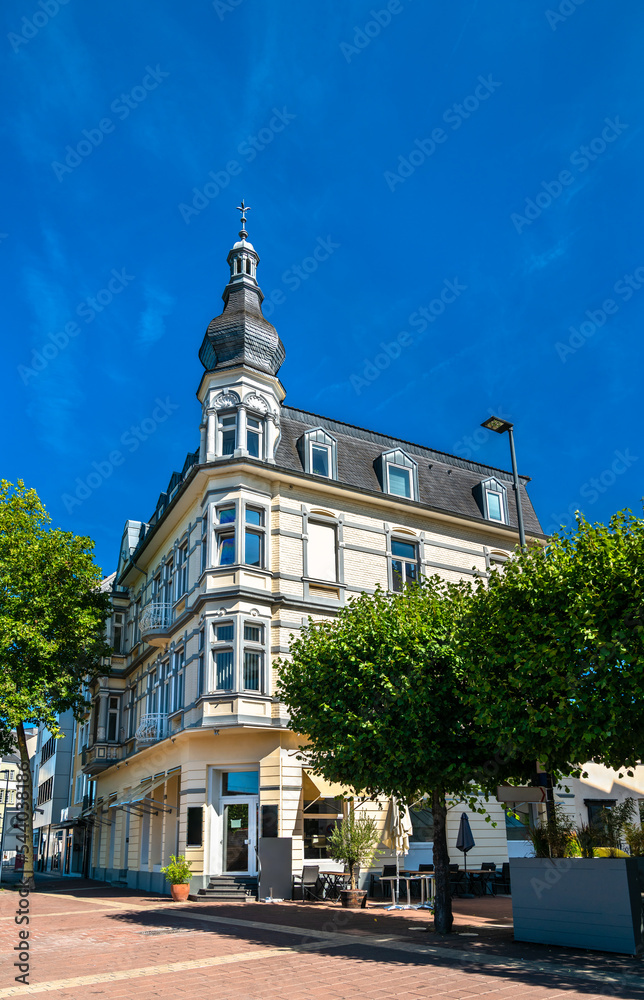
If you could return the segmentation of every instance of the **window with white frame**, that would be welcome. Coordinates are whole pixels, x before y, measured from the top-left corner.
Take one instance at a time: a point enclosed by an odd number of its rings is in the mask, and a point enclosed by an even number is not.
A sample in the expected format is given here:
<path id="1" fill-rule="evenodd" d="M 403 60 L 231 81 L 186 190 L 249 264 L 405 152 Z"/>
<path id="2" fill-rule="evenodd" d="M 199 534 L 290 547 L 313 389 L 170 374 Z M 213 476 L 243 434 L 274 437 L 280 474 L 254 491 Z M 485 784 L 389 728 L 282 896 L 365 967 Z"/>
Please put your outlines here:
<path id="1" fill-rule="evenodd" d="M 221 439 L 221 454 L 225 456 L 233 455 L 237 447 L 237 411 L 229 412 L 221 412 L 218 414 L 220 441 Z"/>
<path id="2" fill-rule="evenodd" d="M 326 478 L 337 479 L 337 441 L 330 433 L 323 428 L 319 427 L 306 431 L 298 443 L 298 448 L 305 472 Z"/>
<path id="3" fill-rule="evenodd" d="M 174 570 L 174 563 L 171 557 L 166 563 L 164 567 L 163 598 L 163 603 L 170 605 L 172 602 L 173 576 Z"/>
<path id="4" fill-rule="evenodd" d="M 377 461 L 376 466 L 383 491 L 395 496 L 412 500 L 418 500 L 418 463 L 401 449 L 395 449 L 383 454 Z"/>
<path id="5" fill-rule="evenodd" d="M 473 492 L 484 518 L 498 523 L 509 524 L 508 512 L 507 489 L 497 478 L 490 478 L 483 481 L 474 488 Z"/>
<path id="6" fill-rule="evenodd" d="M 215 532 L 217 559 L 217 565 L 222 566 L 231 565 L 236 562 L 236 506 L 232 504 L 217 508 L 217 524 L 215 528 Z"/>
<path id="7" fill-rule="evenodd" d="M 178 711 L 183 707 L 184 695 L 185 652 L 183 646 L 173 652 L 172 657 L 172 666 L 170 682 L 170 702 L 168 712 L 171 714 Z"/>
<path id="8" fill-rule="evenodd" d="M 243 654 L 243 686 L 244 690 L 260 692 L 264 687 L 263 679 L 264 667 L 264 626 L 254 621 L 245 621 L 243 637 L 244 641 Z"/>
<path id="9" fill-rule="evenodd" d="M 246 417 L 246 446 L 249 457 L 259 458 L 263 457 L 264 422 L 262 418 L 249 412 Z"/>
<path id="10" fill-rule="evenodd" d="M 119 709 L 119 697 L 115 696 L 109 696 L 108 701 L 107 732 L 107 741 L 116 741 L 118 737 Z"/>
<path id="11" fill-rule="evenodd" d="M 186 541 L 177 550 L 176 592 L 176 601 L 186 594 L 188 587 L 188 546 Z"/>
<path id="12" fill-rule="evenodd" d="M 171 678 L 170 660 L 167 658 L 161 662 L 159 669 L 159 710 L 160 714 L 164 715 L 168 713 L 170 704 Z"/>
<path id="13" fill-rule="evenodd" d="M 313 579 L 337 582 L 337 530 L 335 524 L 326 524 L 315 521 L 309 521 L 307 531 L 308 536 L 307 543 L 307 575 Z"/>
<path id="14" fill-rule="evenodd" d="M 248 565 L 264 568 L 265 533 L 264 522 L 265 516 L 263 508 L 245 506 L 244 546 L 244 562 Z"/>
<path id="15" fill-rule="evenodd" d="M 223 690 L 228 691 L 234 689 L 234 641 L 235 627 L 233 621 L 223 621 L 213 624 L 213 663 L 214 671 L 213 684 L 214 690 Z"/>
<path id="16" fill-rule="evenodd" d="M 201 555 L 201 573 L 205 570 L 208 564 L 208 510 L 206 509 L 203 514 L 202 523 Z"/>
<path id="17" fill-rule="evenodd" d="M 124 616 L 123 612 L 114 612 L 113 617 L 112 640 L 112 646 L 115 654 L 121 654 L 124 650 Z"/>
<path id="18" fill-rule="evenodd" d="M 208 687 L 211 692 L 245 691 L 259 693 L 265 692 L 267 683 L 266 674 L 266 658 L 267 624 L 257 618 L 247 618 L 242 615 L 231 615 L 212 624 L 211 641 L 211 672 Z"/>
<path id="19" fill-rule="evenodd" d="M 158 682 L 158 673 L 156 669 L 149 672 L 147 682 L 147 714 L 156 714 L 158 710 Z"/>
<path id="20" fill-rule="evenodd" d="M 418 582 L 419 573 L 418 562 L 418 548 L 415 542 L 395 538 L 391 538 L 391 589 L 395 592 L 402 592 L 406 584 Z"/>

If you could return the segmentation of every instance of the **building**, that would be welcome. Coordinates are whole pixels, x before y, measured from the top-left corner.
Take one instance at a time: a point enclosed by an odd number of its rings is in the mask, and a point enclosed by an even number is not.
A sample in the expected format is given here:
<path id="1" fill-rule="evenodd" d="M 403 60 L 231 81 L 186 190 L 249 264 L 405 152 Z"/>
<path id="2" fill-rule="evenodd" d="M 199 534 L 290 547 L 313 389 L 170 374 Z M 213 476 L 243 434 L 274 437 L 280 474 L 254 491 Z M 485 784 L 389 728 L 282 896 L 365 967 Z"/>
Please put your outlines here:
<path id="1" fill-rule="evenodd" d="M 68 807 L 69 799 L 69 788 L 72 760 L 72 749 L 74 725 L 73 713 L 69 710 L 57 718 L 62 738 L 55 738 L 44 724 L 38 727 L 35 751 L 32 760 L 32 774 L 34 798 L 34 815 L 33 820 L 35 869 L 41 871 L 60 871 L 64 864 L 64 837 L 59 825 L 62 810 Z"/>
<path id="2" fill-rule="evenodd" d="M 193 890 L 221 876 L 252 878 L 257 872 L 257 842 L 278 836 L 288 842 L 292 871 L 300 871 L 306 860 L 333 867 L 325 852 L 326 835 L 347 808 L 338 797 L 341 791 L 308 772 L 296 752 L 301 739 L 289 730 L 288 716 L 276 696 L 275 658 L 288 652 L 290 638 L 308 621 L 334 616 L 351 595 L 381 586 L 396 591 L 422 574 L 438 573 L 449 580 L 483 574 L 505 561 L 517 542 L 516 510 L 510 473 L 284 405 L 285 391 L 277 375 L 286 353 L 277 331 L 262 315 L 262 294 L 256 279 L 259 257 L 248 238 L 242 214 L 242 231 L 228 255 L 229 279 L 223 291 L 224 310 L 209 324 L 198 354 L 203 368 L 196 393 L 202 409 L 199 431 L 180 471 L 174 472 L 148 520 L 126 522 L 113 586 L 112 672 L 91 684 L 92 709 L 81 771 L 96 784 L 91 874 L 144 889 L 166 890 L 160 868 L 177 851 L 193 862 Z M 508 860 L 503 807 L 491 805 L 498 827 L 472 816 L 476 846 L 470 860 Z M 414 828 L 410 864 L 431 859 L 431 824 L 428 812 L 413 809 Z M 527 536 L 544 537 L 521 477 L 521 493 Z M 453 849 L 460 811 L 447 828 Z M 384 821 L 386 802 L 367 806 Z"/>
<path id="3" fill-rule="evenodd" d="M 16 841 L 14 819 L 18 810 L 16 797 L 19 757 L 14 753 L 7 753 L 0 760 L 0 864 L 11 861 L 16 856 Z"/>

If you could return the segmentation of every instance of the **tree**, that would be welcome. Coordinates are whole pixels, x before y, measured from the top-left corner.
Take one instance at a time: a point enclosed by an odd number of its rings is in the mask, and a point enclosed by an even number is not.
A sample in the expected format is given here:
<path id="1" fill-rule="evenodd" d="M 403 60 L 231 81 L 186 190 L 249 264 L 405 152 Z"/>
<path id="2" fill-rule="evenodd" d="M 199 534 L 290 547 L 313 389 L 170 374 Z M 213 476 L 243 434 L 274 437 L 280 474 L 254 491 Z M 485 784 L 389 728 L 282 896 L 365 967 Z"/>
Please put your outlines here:
<path id="1" fill-rule="evenodd" d="M 100 661 L 111 652 L 104 639 L 105 624 L 110 611 L 109 595 L 100 591 L 101 572 L 92 560 L 93 543 L 90 539 L 49 527 L 50 518 L 34 490 L 26 488 L 22 480 L 15 486 L 2 479 L 0 490 L 0 732 L 15 729 L 23 773 L 27 779 L 23 801 L 25 852 L 24 881 L 33 887 L 33 793 L 24 724 L 44 724 L 55 736 L 59 734 L 57 716 L 71 708 L 77 719 L 83 718 L 88 706 L 83 694 L 83 681 L 107 670 Z"/>
<path id="2" fill-rule="evenodd" d="M 280 663 L 279 691 L 291 714 L 291 726 L 308 739 L 302 750 L 312 764 L 328 780 L 337 781 L 373 796 L 395 796 L 411 805 L 422 795 L 430 795 L 434 820 L 435 929 L 446 934 L 452 925 L 446 832 L 447 795 L 469 802 L 470 808 L 485 812 L 476 798 L 478 790 L 491 791 L 500 779 L 525 779 L 535 770 L 533 761 L 519 762 L 510 741 L 508 752 L 501 752 L 495 732 L 474 726 L 472 707 L 466 696 L 469 683 L 455 640 L 471 592 L 467 584 L 448 584 L 434 576 L 422 585 L 406 588 L 402 594 L 361 595 L 329 622 L 310 623 L 291 645 L 291 660 Z"/>
<path id="3" fill-rule="evenodd" d="M 585 761 L 592 760 L 616 769 L 631 768 L 641 761 L 644 744 L 644 720 L 641 709 L 644 692 L 644 522 L 625 510 L 613 516 L 608 525 L 590 524 L 578 514 L 576 527 L 569 535 L 553 536 L 547 546 L 530 548 L 507 563 L 502 573 L 492 573 L 488 586 L 480 585 L 462 621 L 459 644 L 471 678 L 469 703 L 478 727 L 488 727 L 503 742 L 512 741 L 521 757 L 539 760 L 547 770 L 567 774 L 578 772 Z"/>

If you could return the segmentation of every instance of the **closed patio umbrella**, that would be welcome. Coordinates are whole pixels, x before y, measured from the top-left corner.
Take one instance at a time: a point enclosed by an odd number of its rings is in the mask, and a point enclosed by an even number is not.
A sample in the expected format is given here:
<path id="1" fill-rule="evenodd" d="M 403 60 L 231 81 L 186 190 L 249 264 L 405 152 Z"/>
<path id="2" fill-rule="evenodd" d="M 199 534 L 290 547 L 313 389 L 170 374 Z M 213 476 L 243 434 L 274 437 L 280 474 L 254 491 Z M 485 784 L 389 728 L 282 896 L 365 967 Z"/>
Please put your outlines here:
<path id="1" fill-rule="evenodd" d="M 394 851 L 396 856 L 396 908 L 399 908 L 399 859 L 401 855 L 405 855 L 409 850 L 409 837 L 414 833 L 409 810 L 406 805 L 401 813 L 400 805 L 395 796 L 390 799 L 382 840 L 383 845 Z"/>
<path id="2" fill-rule="evenodd" d="M 475 846 L 475 843 L 467 814 L 463 812 L 461 816 L 456 843 L 456 848 L 464 854 L 464 863 L 465 871 L 467 871 L 467 852 Z"/>

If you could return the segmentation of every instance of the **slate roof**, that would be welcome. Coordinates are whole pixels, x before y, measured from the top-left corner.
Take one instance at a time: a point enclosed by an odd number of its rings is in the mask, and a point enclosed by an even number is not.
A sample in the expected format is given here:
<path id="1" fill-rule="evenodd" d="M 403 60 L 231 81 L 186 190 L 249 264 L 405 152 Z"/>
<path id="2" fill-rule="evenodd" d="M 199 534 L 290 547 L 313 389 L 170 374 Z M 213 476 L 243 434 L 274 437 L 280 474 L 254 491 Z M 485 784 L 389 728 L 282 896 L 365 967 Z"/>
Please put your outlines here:
<path id="1" fill-rule="evenodd" d="M 467 460 L 409 442 L 283 405 L 281 415 L 281 436 L 275 458 L 277 465 L 298 473 L 304 472 L 296 443 L 309 428 L 322 427 L 337 439 L 338 481 L 352 487 L 383 494 L 375 467 L 376 460 L 384 452 L 399 447 L 418 462 L 419 501 L 423 505 L 490 524 L 483 516 L 472 491 L 483 479 L 494 477 L 507 486 L 508 509 L 511 527 L 517 528 L 516 510 L 511 472 Z M 520 476 L 522 506 L 525 529 L 528 534 L 544 535 L 526 489 L 530 477 Z M 315 481 L 321 477 L 311 476 Z"/>

